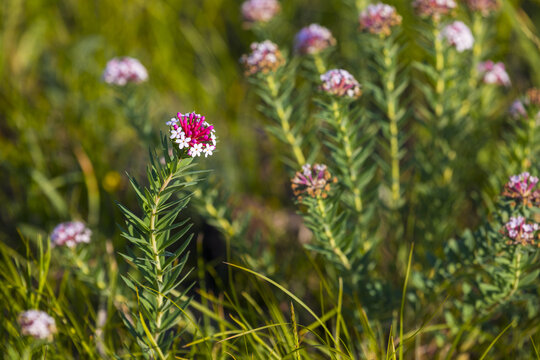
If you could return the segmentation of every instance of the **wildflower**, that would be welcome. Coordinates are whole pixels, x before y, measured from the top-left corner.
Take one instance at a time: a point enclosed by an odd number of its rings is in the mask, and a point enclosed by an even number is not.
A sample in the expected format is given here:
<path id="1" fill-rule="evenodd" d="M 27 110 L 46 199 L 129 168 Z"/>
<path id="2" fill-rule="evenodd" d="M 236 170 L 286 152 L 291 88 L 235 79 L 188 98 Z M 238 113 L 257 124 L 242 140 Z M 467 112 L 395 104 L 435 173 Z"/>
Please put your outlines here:
<path id="1" fill-rule="evenodd" d="M 260 22 L 262 23 L 270 21 L 280 10 L 280 3 L 276 0 L 246 0 L 242 5 L 241 9 L 243 18 L 247 23 L 251 23 Z"/>
<path id="2" fill-rule="evenodd" d="M 362 11 L 359 17 L 360 27 L 361 30 L 369 32 L 373 34 L 380 34 L 386 36 L 390 35 L 392 27 L 400 25 L 403 18 L 397 13 L 395 8 L 389 5 L 378 3 L 379 4 L 368 5 L 366 9 Z"/>
<path id="3" fill-rule="evenodd" d="M 536 88 L 532 88 L 528 90 L 526 94 L 529 104 L 536 106 L 540 106 L 540 89 Z"/>
<path id="4" fill-rule="evenodd" d="M 511 82 L 509 77 L 502 62 L 495 63 L 490 60 L 478 64 L 478 69 L 479 73 L 483 76 L 484 83 L 489 84 L 494 84 L 499 85 L 510 86 Z"/>
<path id="5" fill-rule="evenodd" d="M 457 3 L 453 0 L 414 0 L 413 5 L 418 15 L 422 17 L 430 17 L 435 21 L 439 21 L 441 16 L 449 14 L 452 11 L 457 7 Z"/>
<path id="6" fill-rule="evenodd" d="M 361 94 L 360 85 L 354 77 L 350 73 L 345 70 L 341 69 L 332 69 L 321 75 L 320 78 L 322 82 L 321 89 L 327 93 L 338 96 L 343 97 L 358 98 Z"/>
<path id="7" fill-rule="evenodd" d="M 123 86 L 129 83 L 140 83 L 146 81 L 148 77 L 146 69 L 136 58 L 129 57 L 112 58 L 107 64 L 103 74 L 103 78 L 106 83 L 114 85 Z"/>
<path id="8" fill-rule="evenodd" d="M 37 310 L 27 310 L 19 315 L 18 322 L 21 328 L 23 335 L 28 335 L 40 340 L 47 339 L 52 340 L 53 335 L 56 331 L 56 327 L 54 319 L 44 312 Z"/>
<path id="9" fill-rule="evenodd" d="M 497 11 L 500 6 L 499 2 L 496 0 L 466 0 L 466 3 L 470 10 L 474 12 L 478 12 L 482 14 L 482 16 L 486 17 L 486 16 L 490 15 L 490 13 Z"/>
<path id="10" fill-rule="evenodd" d="M 511 217 L 509 221 L 505 224 L 505 228 L 501 232 L 510 239 L 506 243 L 515 245 L 519 244 L 524 245 L 529 245 L 527 244 L 535 245 L 535 232 L 539 230 L 539 225 L 536 223 L 526 223 L 524 216 L 520 216 L 516 217 Z"/>
<path id="11" fill-rule="evenodd" d="M 518 119 L 522 117 L 526 117 L 527 116 L 527 112 L 522 101 L 518 99 L 516 99 L 511 105 L 508 110 L 510 114 L 511 118 Z"/>
<path id="12" fill-rule="evenodd" d="M 292 181 L 291 187 L 295 196 L 296 196 L 299 201 L 302 199 L 302 194 L 306 193 L 313 198 L 319 197 L 326 198 L 331 188 L 330 183 L 333 182 L 337 182 L 337 178 L 331 176 L 326 165 L 320 164 L 314 164 L 312 168 L 311 164 L 307 164 L 302 167 L 302 171 L 297 171 Z"/>
<path id="13" fill-rule="evenodd" d="M 170 139 L 177 144 L 180 150 L 187 149 L 187 154 L 193 157 L 200 156 L 203 152 L 206 157 L 213 154 L 215 149 L 216 141 L 215 131 L 214 127 L 205 121 L 205 117 L 195 113 L 196 112 L 186 113 L 187 114 L 177 113 L 177 116 L 166 123 L 170 128 Z"/>
<path id="14" fill-rule="evenodd" d="M 505 184 L 504 189 L 502 195 L 509 198 L 516 199 L 520 199 L 525 206 L 531 206 L 534 204 L 540 204 L 540 190 L 534 190 L 539 181 L 538 177 L 532 176 L 527 172 L 524 172 L 518 175 L 511 176 L 509 182 Z"/>
<path id="15" fill-rule="evenodd" d="M 444 28 L 441 33 L 441 37 L 445 38 L 449 44 L 455 47 L 458 52 L 462 52 L 466 50 L 472 49 L 474 43 L 474 39 L 472 34 L 469 28 L 462 21 L 456 21 L 448 25 Z"/>
<path id="16" fill-rule="evenodd" d="M 248 55 L 242 55 L 241 62 L 245 68 L 245 73 L 248 75 L 252 75 L 258 73 L 265 73 L 272 72 L 276 70 L 285 63 L 284 59 L 276 44 L 267 39 L 266 41 L 259 43 L 255 42 L 251 44 L 251 48 L 252 52 Z"/>
<path id="17" fill-rule="evenodd" d="M 83 222 L 75 221 L 73 222 L 68 222 L 62 223 L 56 226 L 53 231 L 50 237 L 51 239 L 51 246 L 67 246 L 71 248 L 75 246 L 80 243 L 89 243 L 91 235 L 91 230 L 86 227 Z"/>
<path id="18" fill-rule="evenodd" d="M 328 29 L 317 24 L 312 24 L 307 27 L 302 28 L 297 34 L 295 38 L 295 50 L 301 54 L 315 54 L 319 53 L 327 48 L 336 44 L 336 40 Z"/>

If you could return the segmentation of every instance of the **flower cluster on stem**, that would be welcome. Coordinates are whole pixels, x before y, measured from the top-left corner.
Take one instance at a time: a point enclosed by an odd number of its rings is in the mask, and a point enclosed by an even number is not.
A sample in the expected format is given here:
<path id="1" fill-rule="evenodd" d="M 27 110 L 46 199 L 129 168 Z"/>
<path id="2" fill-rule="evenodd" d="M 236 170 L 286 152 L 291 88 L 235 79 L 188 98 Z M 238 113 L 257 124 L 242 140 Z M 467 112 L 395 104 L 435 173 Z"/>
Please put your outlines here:
<path id="1" fill-rule="evenodd" d="M 68 222 L 62 223 L 56 226 L 50 236 L 51 242 L 51 247 L 60 246 L 66 246 L 71 248 L 81 243 L 89 243 L 91 239 L 91 230 L 86 227 L 84 223 L 77 221 L 72 222 Z"/>
<path id="2" fill-rule="evenodd" d="M 295 51 L 301 54 L 317 54 L 330 47 L 335 45 L 336 41 L 329 29 L 317 24 L 312 24 L 301 29 L 297 34 L 295 38 Z"/>
<path id="3" fill-rule="evenodd" d="M 525 218 L 522 216 L 518 216 L 516 217 L 511 217 L 509 221 L 506 223 L 504 228 L 501 232 L 510 239 L 506 242 L 509 244 L 515 245 L 519 244 L 524 245 L 536 245 L 535 236 L 536 233 L 539 229 L 539 225 L 536 223 L 527 223 Z"/>
<path id="4" fill-rule="evenodd" d="M 216 139 L 214 127 L 205 121 L 205 116 L 193 112 L 185 114 L 177 113 L 176 117 L 172 118 L 166 123 L 170 128 L 170 139 L 177 144 L 180 150 L 187 149 L 187 154 L 192 157 L 200 156 L 204 153 L 205 157 L 212 155 L 216 147 Z"/>
<path id="5" fill-rule="evenodd" d="M 361 94 L 360 85 L 356 79 L 350 73 L 345 70 L 341 69 L 332 69 L 321 75 L 320 78 L 322 82 L 321 89 L 325 92 L 329 94 L 341 97 L 346 97 L 354 99 L 359 97 Z"/>
<path id="6" fill-rule="evenodd" d="M 302 171 L 296 172 L 294 177 L 291 181 L 291 187 L 295 196 L 301 201 L 303 194 L 307 194 L 311 197 L 316 198 L 321 197 L 326 198 L 331 188 L 331 183 L 337 182 L 337 178 L 331 176 L 330 172 L 327 170 L 327 166 L 323 164 L 314 164 L 312 167 L 309 163 L 302 167 Z"/>
<path id="7" fill-rule="evenodd" d="M 499 2 L 496 0 L 466 0 L 465 2 L 467 6 L 471 11 L 480 13 L 482 16 L 487 17 L 492 13 L 498 10 L 500 6 Z"/>
<path id="8" fill-rule="evenodd" d="M 457 3 L 453 0 L 414 0 L 413 5 L 418 15 L 422 17 L 430 18 L 434 21 L 438 22 L 442 16 L 450 14 L 457 7 Z"/>
<path id="9" fill-rule="evenodd" d="M 478 65 L 478 71 L 482 77 L 484 83 L 505 86 L 507 87 L 511 85 L 511 82 L 508 74 L 505 69 L 505 65 L 501 62 L 494 63 L 493 61 L 489 60 L 488 61 L 482 62 Z"/>
<path id="10" fill-rule="evenodd" d="M 247 0 L 242 4 L 241 8 L 242 16 L 245 22 L 249 24 L 254 23 L 264 23 L 269 21 L 279 12 L 281 8 L 279 2 L 276 0 Z"/>
<path id="11" fill-rule="evenodd" d="M 532 176 L 527 172 L 523 172 L 522 174 L 516 175 L 510 177 L 509 182 L 506 183 L 502 194 L 505 197 L 520 201 L 526 206 L 532 206 L 536 204 L 540 204 L 540 190 L 535 188 L 539 181 L 539 177 Z"/>
<path id="12" fill-rule="evenodd" d="M 361 13 L 359 17 L 360 30 L 383 36 L 387 36 L 391 34 L 391 30 L 392 28 L 401 24 L 402 18 L 396 11 L 395 7 L 385 4 L 380 3 L 368 5 Z"/>
<path id="13" fill-rule="evenodd" d="M 51 341 L 54 334 L 56 331 L 56 327 L 55 320 L 45 312 L 38 310 L 27 310 L 19 315 L 18 320 L 19 325 L 21 329 L 23 335 L 31 336 L 36 339 L 43 340 L 47 339 Z"/>
<path id="14" fill-rule="evenodd" d="M 148 74 L 146 68 L 137 59 L 130 57 L 118 57 L 110 60 L 107 64 L 103 74 L 103 80 L 108 84 L 120 86 L 124 86 L 130 83 L 140 83 L 146 81 L 148 78 Z"/>
<path id="15" fill-rule="evenodd" d="M 259 43 L 256 42 L 252 43 L 250 47 L 252 51 L 249 55 L 243 55 L 240 60 L 244 67 L 246 75 L 253 75 L 259 73 L 264 73 L 264 74 L 275 71 L 285 63 L 285 60 L 282 55 L 276 44 L 267 39 L 266 41 Z"/>
<path id="16" fill-rule="evenodd" d="M 471 31 L 467 25 L 460 21 L 456 21 L 443 28 L 441 35 L 450 45 L 455 47 L 458 52 L 463 52 L 463 51 L 472 49 L 474 42 L 474 38 Z"/>

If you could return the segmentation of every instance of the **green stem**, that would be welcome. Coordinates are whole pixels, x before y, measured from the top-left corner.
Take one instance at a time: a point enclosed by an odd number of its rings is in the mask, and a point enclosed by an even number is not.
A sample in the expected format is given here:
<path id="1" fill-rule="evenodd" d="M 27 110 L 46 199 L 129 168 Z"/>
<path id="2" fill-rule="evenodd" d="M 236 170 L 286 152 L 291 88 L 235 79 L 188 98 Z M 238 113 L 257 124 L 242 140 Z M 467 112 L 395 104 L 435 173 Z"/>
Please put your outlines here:
<path id="1" fill-rule="evenodd" d="M 156 321 L 156 334 L 154 334 L 154 339 L 156 343 L 160 333 L 159 329 L 161 325 L 163 314 L 161 309 L 163 305 L 164 299 L 163 295 L 161 293 L 161 286 L 163 282 L 162 266 L 157 244 L 156 231 L 157 212 L 159 204 L 161 200 L 161 194 L 167 187 L 172 180 L 174 174 L 172 173 L 167 176 L 158 192 L 153 199 L 152 210 L 150 217 L 150 240 L 157 279 L 156 304 L 157 308 Z"/>
<path id="2" fill-rule="evenodd" d="M 347 167 L 344 175 L 348 178 L 348 182 L 350 185 L 350 190 L 353 192 L 354 206 L 355 211 L 359 213 L 362 211 L 363 207 L 360 191 L 356 185 L 357 183 L 357 175 L 352 167 L 353 161 L 353 151 L 345 117 L 341 115 L 341 114 L 338 102 L 334 100 L 331 106 L 334 125 L 341 141 L 342 148 L 345 154 L 345 160 Z"/>
<path id="3" fill-rule="evenodd" d="M 317 200 L 318 211 L 321 218 L 325 236 L 328 238 L 329 244 L 332 251 L 339 259 L 345 268 L 345 269 L 350 270 L 351 266 L 349 261 L 346 256 L 338 246 L 337 247 L 336 241 L 331 228 L 328 224 L 326 220 L 327 220 L 327 215 L 325 207 L 322 198 L 318 197 Z"/>
<path id="4" fill-rule="evenodd" d="M 285 138 L 287 142 L 291 147 L 297 163 L 300 167 L 306 164 L 305 158 L 298 144 L 299 143 L 292 133 L 289 121 L 290 114 L 291 112 L 289 108 L 285 109 L 282 102 L 279 98 L 279 90 L 273 75 L 270 75 L 266 77 L 268 87 L 272 96 L 274 104 L 275 111 L 281 126 L 282 131 Z"/>
<path id="5" fill-rule="evenodd" d="M 390 42 L 386 41 L 383 51 L 384 59 L 384 63 L 386 78 L 384 83 L 386 100 L 387 105 L 386 114 L 389 120 L 390 142 L 391 170 L 391 184 L 392 200 L 395 206 L 397 205 L 400 199 L 400 175 L 399 152 L 398 129 L 396 114 L 396 97 L 392 95 L 395 88 L 395 63 L 390 56 L 389 48 Z"/>
<path id="6" fill-rule="evenodd" d="M 435 106 L 435 114 L 437 118 L 440 118 L 443 114 L 442 96 L 445 91 L 445 84 L 444 77 L 441 75 L 445 65 L 444 56 L 444 50 L 442 40 L 440 36 L 440 31 L 436 25 L 433 31 L 434 40 L 435 56 L 435 68 L 437 73 L 437 77 L 435 86 L 436 98 L 437 100 Z"/>
<path id="7" fill-rule="evenodd" d="M 314 54 L 313 57 L 314 63 L 318 73 L 320 75 L 324 74 L 326 71 L 326 67 L 323 60 L 320 55 L 321 54 Z"/>

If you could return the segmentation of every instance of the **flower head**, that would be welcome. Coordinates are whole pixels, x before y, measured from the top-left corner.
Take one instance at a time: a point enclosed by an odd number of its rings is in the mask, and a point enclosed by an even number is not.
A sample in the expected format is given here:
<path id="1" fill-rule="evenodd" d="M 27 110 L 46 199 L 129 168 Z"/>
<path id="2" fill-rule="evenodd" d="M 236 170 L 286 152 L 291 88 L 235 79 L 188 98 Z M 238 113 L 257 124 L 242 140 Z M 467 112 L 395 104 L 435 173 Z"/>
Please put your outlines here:
<path id="1" fill-rule="evenodd" d="M 508 110 L 512 118 L 517 119 L 527 116 L 527 112 L 524 105 L 522 101 L 518 99 L 516 99 L 511 105 Z"/>
<path id="2" fill-rule="evenodd" d="M 301 54 L 315 54 L 319 53 L 327 48 L 336 44 L 336 40 L 328 29 L 317 24 L 312 24 L 301 29 L 297 34 L 295 38 L 295 50 Z"/>
<path id="3" fill-rule="evenodd" d="M 251 23 L 260 22 L 262 23 L 270 21 L 280 10 L 280 3 L 276 0 L 246 0 L 242 5 L 241 9 L 243 18 L 246 23 Z"/>
<path id="4" fill-rule="evenodd" d="M 462 21 L 456 21 L 443 28 L 441 33 L 441 37 L 445 38 L 449 44 L 455 47 L 458 52 L 462 52 L 466 50 L 472 49 L 474 43 L 474 39 L 472 34 L 469 28 Z"/>
<path id="5" fill-rule="evenodd" d="M 204 153 L 205 157 L 212 155 L 216 147 L 216 139 L 214 127 L 205 121 L 205 116 L 193 112 L 184 114 L 179 113 L 169 121 L 166 123 L 170 128 L 170 139 L 178 145 L 179 149 L 186 149 L 188 155 L 194 157 L 203 155 Z"/>
<path id="6" fill-rule="evenodd" d="M 61 246 L 74 247 L 78 244 L 83 243 L 89 243 L 91 235 L 91 230 L 86 227 L 83 222 L 75 221 L 73 222 L 68 222 L 62 223 L 56 226 L 53 231 L 50 237 L 51 241 L 51 246 Z"/>
<path id="7" fill-rule="evenodd" d="M 414 0 L 413 5 L 418 15 L 422 17 L 430 17 L 435 21 L 439 21 L 440 17 L 448 14 L 454 10 L 457 6 L 457 3 L 453 0 Z"/>
<path id="8" fill-rule="evenodd" d="M 56 330 L 55 320 L 43 311 L 35 310 L 27 310 L 19 315 L 18 320 L 23 335 L 28 335 L 40 340 L 47 339 L 51 340 Z"/>
<path id="9" fill-rule="evenodd" d="M 130 57 L 120 57 L 111 59 L 107 64 L 103 74 L 103 78 L 106 83 L 114 85 L 123 86 L 129 83 L 140 83 L 146 81 L 148 78 L 148 74 L 145 68 L 137 59 Z"/>
<path id="10" fill-rule="evenodd" d="M 312 167 L 309 163 L 302 167 L 302 171 L 297 171 L 292 181 L 291 187 L 295 196 L 296 196 L 298 200 L 301 200 L 304 193 L 314 198 L 319 197 L 326 198 L 331 188 L 331 182 L 337 182 L 337 178 L 333 178 L 327 169 L 327 166 L 322 164 L 314 164 Z"/>
<path id="11" fill-rule="evenodd" d="M 325 92 L 334 95 L 342 97 L 356 98 L 361 95 L 360 85 L 356 79 L 348 72 L 342 69 L 332 69 L 321 75 L 320 78 L 322 82 L 321 89 Z"/>
<path id="12" fill-rule="evenodd" d="M 540 106 L 540 89 L 536 88 L 531 88 L 527 91 L 526 95 L 528 103 L 534 106 Z"/>
<path id="13" fill-rule="evenodd" d="M 502 195 L 509 198 L 522 201 L 525 206 L 531 206 L 534 204 L 540 204 L 540 190 L 536 189 L 535 188 L 539 181 L 538 177 L 532 176 L 527 172 L 523 172 L 522 174 L 516 175 L 510 177 L 509 182 L 505 184 L 504 189 Z"/>
<path id="14" fill-rule="evenodd" d="M 466 3 L 470 10 L 474 12 L 478 12 L 480 13 L 485 17 L 498 10 L 500 6 L 499 2 L 496 0 L 466 0 Z"/>
<path id="15" fill-rule="evenodd" d="M 510 239 L 506 243 L 516 245 L 518 244 L 525 245 L 535 245 L 535 234 L 539 229 L 539 225 L 536 223 L 527 223 L 523 216 L 516 217 L 511 217 L 509 221 L 505 225 L 501 232 Z"/>
<path id="16" fill-rule="evenodd" d="M 252 52 L 248 55 L 243 55 L 240 61 L 244 66 L 246 75 L 252 75 L 258 73 L 266 73 L 275 71 L 286 62 L 277 46 L 277 45 L 269 40 L 259 43 L 254 42 L 250 45 Z"/>
<path id="17" fill-rule="evenodd" d="M 483 76 L 483 82 L 487 84 L 494 84 L 499 85 L 510 86 L 511 82 L 509 77 L 502 62 L 495 63 L 490 60 L 478 64 L 478 69 L 479 73 Z"/>
<path id="18" fill-rule="evenodd" d="M 377 4 L 368 5 L 365 10 L 362 11 L 359 17 L 360 29 L 375 34 L 380 34 L 386 36 L 390 35 L 392 27 L 400 25 L 403 18 L 397 13 L 395 8 L 389 5 L 379 3 Z"/>

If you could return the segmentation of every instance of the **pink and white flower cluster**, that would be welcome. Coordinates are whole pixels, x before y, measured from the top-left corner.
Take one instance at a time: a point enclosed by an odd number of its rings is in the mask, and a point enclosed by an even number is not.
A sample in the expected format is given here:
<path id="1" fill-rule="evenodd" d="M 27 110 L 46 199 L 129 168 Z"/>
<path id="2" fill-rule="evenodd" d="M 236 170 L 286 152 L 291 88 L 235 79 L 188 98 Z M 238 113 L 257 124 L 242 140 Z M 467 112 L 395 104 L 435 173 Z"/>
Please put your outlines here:
<path id="1" fill-rule="evenodd" d="M 440 20 L 441 16 L 446 15 L 453 11 L 457 7 L 457 3 L 453 0 L 414 0 L 413 5 L 418 15 L 422 17 L 429 17 L 436 21 Z"/>
<path id="2" fill-rule="evenodd" d="M 470 10 L 472 11 L 481 13 L 483 17 L 487 16 L 493 12 L 497 11 L 499 9 L 500 5 L 497 0 L 466 0 L 466 3 Z"/>
<path id="3" fill-rule="evenodd" d="M 511 217 L 509 221 L 505 224 L 505 228 L 502 232 L 510 239 L 507 244 L 535 245 L 535 234 L 539 229 L 539 225 L 536 223 L 527 223 L 525 218 L 522 216 L 515 217 Z"/>
<path id="4" fill-rule="evenodd" d="M 401 16 L 397 13 L 395 8 L 389 5 L 381 3 L 368 5 L 361 13 L 359 17 L 360 29 L 374 34 L 378 34 L 386 36 L 390 35 L 392 27 L 400 25 L 402 20 Z"/>
<path id="5" fill-rule="evenodd" d="M 336 41 L 329 29 L 317 24 L 312 24 L 301 29 L 297 34 L 295 38 L 295 50 L 301 54 L 315 54 L 319 53 L 327 48 L 336 44 Z"/>
<path id="6" fill-rule="evenodd" d="M 246 75 L 251 75 L 259 73 L 266 73 L 275 71 L 286 62 L 285 61 L 277 45 L 269 40 L 259 43 L 255 42 L 250 45 L 252 52 L 248 55 L 243 55 L 240 61 L 244 66 Z"/>
<path id="7" fill-rule="evenodd" d="M 326 198 L 331 188 L 331 182 L 337 182 L 337 178 L 333 178 L 328 170 L 326 165 L 322 164 L 314 164 L 312 167 L 310 163 L 302 166 L 302 171 L 296 172 L 294 177 L 291 181 L 291 187 L 295 196 L 300 201 L 305 193 L 306 194 L 314 198 L 321 197 Z"/>
<path id="8" fill-rule="evenodd" d="M 51 239 L 51 247 L 60 246 L 66 246 L 71 248 L 81 243 L 90 243 L 92 231 L 86 227 L 84 223 L 77 221 L 71 222 L 65 222 L 60 224 L 55 227 L 50 237 Z"/>
<path id="9" fill-rule="evenodd" d="M 479 64 L 478 67 L 479 74 L 483 76 L 483 82 L 487 84 L 492 84 L 505 86 L 507 87 L 511 85 L 511 82 L 508 74 L 505 69 L 505 65 L 501 62 L 494 63 L 493 61 L 489 60 Z"/>
<path id="10" fill-rule="evenodd" d="M 441 33 L 441 37 L 447 40 L 449 44 L 455 47 L 458 52 L 462 52 L 466 50 L 472 49 L 474 42 L 474 38 L 470 29 L 462 21 L 456 21 L 443 28 Z"/>
<path id="11" fill-rule="evenodd" d="M 280 3 L 276 0 L 246 0 L 242 5 L 241 9 L 243 18 L 247 23 L 262 22 L 267 22 L 271 20 L 280 10 Z"/>
<path id="12" fill-rule="evenodd" d="M 201 156 L 202 153 L 207 157 L 212 154 L 216 147 L 216 139 L 214 127 L 205 121 L 205 116 L 193 112 L 185 114 L 177 113 L 176 117 L 172 118 L 166 123 L 170 128 L 170 136 L 171 140 L 178 144 L 179 149 L 187 149 L 187 155 L 194 157 Z"/>
<path id="13" fill-rule="evenodd" d="M 534 190 L 539 181 L 539 177 L 532 176 L 527 172 L 523 172 L 522 174 L 516 175 L 510 177 L 509 182 L 505 184 L 504 189 L 502 195 L 509 198 L 521 200 L 525 206 L 531 206 L 535 204 L 540 204 L 540 190 Z"/>
<path id="14" fill-rule="evenodd" d="M 332 95 L 343 97 L 356 98 L 361 95 L 360 85 L 356 79 L 350 73 L 345 70 L 341 69 L 332 69 L 321 75 L 320 78 L 322 82 L 321 89 L 325 92 Z"/>
<path id="15" fill-rule="evenodd" d="M 130 57 L 119 57 L 111 59 L 107 64 L 103 76 L 103 80 L 107 83 L 113 85 L 124 86 L 129 83 L 140 83 L 146 81 L 148 78 L 148 74 L 145 68 L 137 59 Z"/>
<path id="16" fill-rule="evenodd" d="M 42 340 L 47 339 L 51 340 L 53 336 L 56 331 L 56 327 L 55 320 L 50 316 L 43 311 L 35 310 L 27 310 L 19 315 L 18 320 L 19 325 L 21 329 L 22 334 L 34 337 L 36 339 Z"/>

